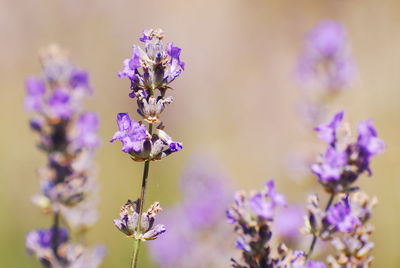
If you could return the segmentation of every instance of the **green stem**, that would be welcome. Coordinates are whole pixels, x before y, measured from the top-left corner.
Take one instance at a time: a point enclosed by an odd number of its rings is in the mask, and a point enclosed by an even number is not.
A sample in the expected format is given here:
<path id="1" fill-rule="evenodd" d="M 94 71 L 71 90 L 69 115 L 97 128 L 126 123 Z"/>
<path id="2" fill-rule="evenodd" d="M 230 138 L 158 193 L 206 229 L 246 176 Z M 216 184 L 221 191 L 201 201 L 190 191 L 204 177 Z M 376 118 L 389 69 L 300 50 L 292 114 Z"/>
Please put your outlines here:
<path id="1" fill-rule="evenodd" d="M 141 234 L 141 225 L 143 210 L 144 205 L 147 182 L 149 172 L 150 160 L 146 160 L 144 164 L 144 168 L 142 182 L 140 198 L 139 205 L 139 211 L 138 224 L 136 230 L 136 234 Z M 138 259 L 139 251 L 141 243 L 140 239 L 135 240 L 135 244 L 131 262 L 131 268 L 136 268 Z M 148 131 L 152 136 L 152 124 L 150 123 L 148 127 Z"/>
<path id="2" fill-rule="evenodd" d="M 131 262 L 131 268 L 135 268 L 137 265 L 138 257 L 139 253 L 140 245 L 141 240 L 135 240 L 135 245 L 133 254 Z"/>
<path id="3" fill-rule="evenodd" d="M 312 242 L 311 242 L 309 250 L 307 254 L 306 255 L 307 259 L 311 257 L 312 254 L 316 244 L 318 236 L 314 233 L 313 236 Z M 335 193 L 332 193 L 330 197 L 326 206 L 325 211 L 329 211 L 328 210 L 332 204 L 333 201 L 335 196 Z"/>

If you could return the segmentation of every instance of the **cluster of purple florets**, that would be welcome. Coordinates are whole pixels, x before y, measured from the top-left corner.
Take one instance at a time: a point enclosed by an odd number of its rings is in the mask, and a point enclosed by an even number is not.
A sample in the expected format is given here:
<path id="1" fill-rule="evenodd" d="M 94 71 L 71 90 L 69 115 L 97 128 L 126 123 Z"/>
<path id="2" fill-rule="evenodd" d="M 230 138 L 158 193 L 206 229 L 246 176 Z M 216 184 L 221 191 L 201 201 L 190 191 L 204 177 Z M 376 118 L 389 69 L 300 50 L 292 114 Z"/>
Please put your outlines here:
<path id="1" fill-rule="evenodd" d="M 128 113 L 119 113 L 117 117 L 118 130 L 110 141 L 120 140 L 123 146 L 122 151 L 131 154 L 132 158 L 137 161 L 158 160 L 182 149 L 182 144 L 172 140 L 170 136 L 165 133 L 164 127 L 160 122 L 160 115 L 168 104 L 172 103 L 173 99 L 171 96 L 165 97 L 169 84 L 184 70 L 184 62 L 180 60 L 180 55 L 181 49 L 169 42 L 165 48 L 162 42 L 164 35 L 161 29 L 152 29 L 143 31 L 143 35 L 139 40 L 144 43 L 144 49 L 134 44 L 132 57 L 124 61 L 124 70 L 118 73 L 121 78 L 127 77 L 131 82 L 131 92 L 129 96 L 136 99 L 138 107 L 137 111 L 144 121 L 151 124 L 151 128 L 148 132 L 145 125 L 141 121 L 137 122 L 131 119 Z M 156 133 L 152 133 L 152 124 L 157 124 Z"/>
<path id="2" fill-rule="evenodd" d="M 307 44 L 305 49 L 299 60 L 298 72 L 302 82 L 307 85 L 316 86 L 321 87 L 329 91 L 337 91 L 343 89 L 351 83 L 355 75 L 355 69 L 353 61 L 350 56 L 347 37 L 345 29 L 339 22 L 328 20 L 320 23 L 307 37 Z"/>
<path id="3" fill-rule="evenodd" d="M 47 154 L 47 164 L 39 169 L 41 193 L 33 197 L 33 202 L 41 208 L 44 212 L 53 214 L 54 220 L 52 227 L 47 230 L 37 230 L 29 233 L 26 240 L 26 245 L 29 252 L 35 255 L 44 264 L 51 267 L 77 267 L 81 265 L 92 268 L 98 267 L 104 255 L 104 249 L 97 247 L 90 249 L 70 243 L 67 230 L 60 226 L 63 219 L 69 228 L 82 232 L 92 225 L 97 221 L 96 198 L 95 194 L 98 188 L 94 177 L 92 160 L 96 149 L 100 142 L 97 134 L 99 121 L 95 113 L 81 110 L 83 99 L 91 90 L 87 73 L 75 67 L 70 61 L 65 52 L 57 46 L 51 46 L 41 53 L 41 61 L 43 69 L 42 77 L 29 77 L 26 82 L 26 91 L 25 108 L 35 114 L 30 123 L 31 129 L 38 134 L 40 139 L 38 147 Z M 92 255 L 92 251 L 97 253 Z"/>
<path id="4" fill-rule="evenodd" d="M 344 129 L 342 134 L 344 139 L 338 140 L 338 136 L 341 129 L 344 113 L 339 111 L 328 123 L 315 128 L 319 133 L 319 137 L 327 143 L 328 147 L 326 151 L 321 157 L 320 161 L 312 166 L 312 171 L 319 177 L 319 182 L 332 192 L 343 192 L 351 190 L 351 185 L 356 181 L 359 176 L 365 172 L 371 174 L 369 165 L 372 157 L 383 152 L 384 148 L 384 142 L 377 137 L 377 133 L 371 120 L 361 122 L 358 126 L 358 138 L 354 142 L 349 135 L 349 131 Z"/>
<path id="5" fill-rule="evenodd" d="M 274 181 L 271 180 L 267 182 L 265 189 L 259 192 L 252 192 L 249 196 L 242 192 L 238 192 L 235 197 L 235 203 L 226 211 L 228 222 L 234 225 L 234 229 L 238 236 L 236 243 L 236 248 L 242 252 L 241 261 L 232 258 L 232 267 L 239 268 L 260 267 L 286 267 L 313 268 L 326 267 L 323 263 L 311 260 L 307 260 L 306 255 L 303 251 L 295 251 L 288 249 L 284 243 L 280 243 L 276 249 L 273 249 L 271 245 L 273 223 L 276 210 L 286 206 L 286 201 L 284 196 L 275 191 Z"/>
<path id="6" fill-rule="evenodd" d="M 321 161 L 312 166 L 312 171 L 317 175 L 320 182 L 331 196 L 330 200 L 325 208 L 320 208 L 318 195 L 313 195 L 309 197 L 307 208 L 308 213 L 302 233 L 314 235 L 308 252 L 288 249 L 282 242 L 274 251 L 271 245 L 271 240 L 276 209 L 287 204 L 283 195 L 276 193 L 273 181 L 267 182 L 267 186 L 263 191 L 252 193 L 248 196 L 241 192 L 237 193 L 234 204 L 227 212 L 228 222 L 234 225 L 234 230 L 238 235 L 236 246 L 242 253 L 241 262 L 232 258 L 232 266 L 237 268 L 260 267 L 326 267 L 326 263 L 309 260 L 318 239 L 331 243 L 338 252 L 334 255 L 329 255 L 326 262 L 333 267 L 367 267 L 372 262 L 371 251 L 374 244 L 368 240 L 373 228 L 369 222 L 376 199 L 370 198 L 353 185 L 357 178 L 365 172 L 371 173 L 369 165 L 372 157 L 383 152 L 384 146 L 383 141 L 379 139 L 371 121 L 361 122 L 358 127 L 358 138 L 354 141 L 347 131 L 342 136 L 339 131 L 343 118 L 343 111 L 334 116 L 331 121 L 316 128 L 321 138 L 328 143 L 328 148 Z"/>

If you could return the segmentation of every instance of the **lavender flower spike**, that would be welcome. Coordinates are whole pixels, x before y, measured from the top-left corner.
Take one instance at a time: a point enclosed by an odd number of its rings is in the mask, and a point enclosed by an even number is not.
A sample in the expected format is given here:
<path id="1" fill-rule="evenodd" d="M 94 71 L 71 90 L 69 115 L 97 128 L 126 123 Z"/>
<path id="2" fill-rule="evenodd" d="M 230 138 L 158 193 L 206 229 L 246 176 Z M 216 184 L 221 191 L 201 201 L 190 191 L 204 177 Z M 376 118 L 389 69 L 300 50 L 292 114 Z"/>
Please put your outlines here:
<path id="1" fill-rule="evenodd" d="M 118 74 L 120 78 L 127 77 L 131 80 L 131 88 L 133 91 L 130 96 L 134 97 L 139 93 L 143 91 L 150 90 L 159 89 L 162 93 L 164 95 L 171 82 L 180 75 L 184 68 L 184 62 L 180 60 L 181 49 L 173 45 L 173 43 L 168 43 L 165 49 L 162 41 L 165 35 L 161 29 L 151 29 L 143 31 L 143 37 L 139 40 L 144 43 L 144 49 L 134 45 L 133 48 L 132 58 L 124 60 L 124 69 Z"/>
<path id="2" fill-rule="evenodd" d="M 235 225 L 235 231 L 238 235 L 236 243 L 236 247 L 242 251 L 242 260 L 246 265 L 239 264 L 236 260 L 232 259 L 232 266 L 237 268 L 248 267 L 272 267 L 273 263 L 278 262 L 278 257 L 272 256 L 269 242 L 272 235 L 271 229 L 274 216 L 274 210 L 279 206 L 285 205 L 285 200 L 283 195 L 276 193 L 274 187 L 274 183 L 271 179 L 266 185 L 267 187 L 262 191 L 254 193 L 248 197 L 243 193 L 237 193 L 235 197 L 235 202 L 226 213 L 228 222 Z"/>
<path id="3" fill-rule="evenodd" d="M 351 83 L 355 75 L 355 68 L 351 57 L 349 56 L 347 36 L 344 27 L 339 22 L 333 21 L 322 21 L 308 36 L 307 45 L 303 55 L 300 57 L 298 71 L 301 81 L 306 84 L 321 84 L 324 90 L 335 91 L 342 90 Z"/>
<path id="4" fill-rule="evenodd" d="M 110 141 L 120 140 L 123 146 L 122 151 L 129 154 L 132 160 L 139 162 L 144 162 L 144 168 L 140 198 L 135 202 L 128 201 L 121 209 L 121 219 L 113 221 L 118 229 L 122 232 L 136 240 L 130 268 L 137 268 L 138 254 L 141 240 L 154 240 L 167 229 L 162 225 L 154 225 L 154 215 L 160 208 L 157 202 L 147 213 L 143 213 L 143 208 L 145 197 L 145 189 L 147 184 L 150 161 L 160 160 L 165 157 L 182 149 L 182 144 L 171 139 L 164 131 L 164 126 L 160 119 L 162 113 L 167 105 L 171 104 L 173 100 L 172 96 L 165 97 L 167 89 L 171 88 L 170 83 L 180 74 L 184 67 L 184 63 L 180 59 L 180 49 L 169 43 L 165 49 L 163 43 L 164 35 L 161 29 L 152 29 L 143 31 L 143 35 L 139 40 L 144 43 L 144 49 L 134 44 L 132 57 L 123 61 L 124 69 L 117 74 L 121 78 L 126 77 L 130 79 L 131 98 L 135 98 L 138 106 L 137 111 L 142 118 L 144 123 L 131 120 L 127 113 L 121 113 L 117 115 L 118 130 Z M 153 127 L 155 123 L 159 123 L 154 131 Z M 147 131 L 145 126 L 147 122 Z"/>
<path id="5" fill-rule="evenodd" d="M 29 252 L 35 255 L 46 267 L 63 267 L 76 268 L 81 267 L 98 268 L 105 254 L 91 254 L 89 249 L 80 244 L 74 244 L 69 240 L 67 230 L 78 232 L 83 236 L 90 226 L 97 220 L 96 199 L 97 184 L 93 172 L 93 159 L 96 147 L 99 145 L 100 141 L 97 135 L 99 121 L 96 114 L 92 112 L 82 111 L 82 100 L 84 96 L 91 92 L 88 79 L 88 73 L 79 69 L 71 63 L 65 51 L 54 45 L 41 52 L 41 60 L 43 71 L 40 79 L 31 77 L 26 80 L 26 93 L 25 108 L 35 113 L 30 123 L 31 128 L 40 138 L 38 148 L 46 154 L 47 163 L 38 170 L 40 178 L 41 194 L 35 195 L 32 201 L 48 214 L 52 214 L 53 218 L 52 227 L 48 230 L 39 230 L 30 232 L 26 238 L 26 245 Z"/>

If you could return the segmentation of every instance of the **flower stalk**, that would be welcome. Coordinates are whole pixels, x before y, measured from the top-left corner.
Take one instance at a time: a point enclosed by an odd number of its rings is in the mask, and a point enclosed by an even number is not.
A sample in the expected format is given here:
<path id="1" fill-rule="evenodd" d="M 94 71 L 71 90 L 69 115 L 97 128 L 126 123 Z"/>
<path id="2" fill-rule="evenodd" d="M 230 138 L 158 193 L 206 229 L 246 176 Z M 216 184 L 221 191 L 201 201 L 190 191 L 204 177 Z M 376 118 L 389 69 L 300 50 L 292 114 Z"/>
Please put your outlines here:
<path id="1" fill-rule="evenodd" d="M 182 144 L 173 140 L 164 130 L 164 126 L 160 119 L 160 115 L 173 100 L 171 96 L 165 96 L 167 90 L 171 88 L 169 84 L 184 70 L 184 62 L 180 60 L 181 49 L 169 42 L 165 48 L 162 42 L 164 35 L 161 29 L 144 30 L 143 36 L 139 40 L 144 43 L 144 49 L 134 44 L 132 57 L 124 61 L 124 70 L 118 73 L 120 78 L 129 77 L 132 92 L 128 95 L 135 99 L 138 107 L 137 111 L 144 121 L 132 121 L 128 113 L 118 113 L 117 118 L 118 130 L 110 141 L 119 140 L 122 144 L 122 151 L 129 154 L 132 160 L 139 162 L 144 162 L 143 174 L 140 197 L 135 202 L 128 200 L 126 204 L 121 207 L 120 219 L 114 220 L 114 224 L 122 232 L 135 240 L 131 261 L 131 268 L 136 268 L 140 249 L 141 241 L 153 240 L 166 231 L 165 225 L 155 225 L 155 216 L 162 209 L 157 201 L 144 213 L 144 208 L 146 188 L 148 181 L 150 162 L 160 160 L 173 153 L 182 150 Z M 158 124 L 154 134 L 153 131 L 153 124 Z M 146 122 L 149 128 L 144 127 Z"/>
<path id="2" fill-rule="evenodd" d="M 141 235 L 141 231 L 143 210 L 144 205 L 145 201 L 145 195 L 150 165 L 150 161 L 145 161 L 144 166 L 142 182 L 140 199 L 140 203 L 138 223 L 136 231 L 137 235 Z M 133 268 L 137 267 L 137 263 L 141 242 L 141 240 L 139 239 L 135 241 L 134 251 L 133 253 L 131 267 Z M 149 123 L 148 127 L 148 131 L 151 136 L 152 132 L 153 123 Z"/>
<path id="3" fill-rule="evenodd" d="M 309 249 L 306 255 L 306 257 L 307 259 L 311 257 L 312 254 L 316 244 L 318 237 L 314 232 L 313 236 L 312 241 L 310 245 Z M 331 193 L 330 197 L 327 203 L 325 210 L 325 212 L 329 210 L 329 209 L 332 204 L 335 197 L 335 193 Z"/>

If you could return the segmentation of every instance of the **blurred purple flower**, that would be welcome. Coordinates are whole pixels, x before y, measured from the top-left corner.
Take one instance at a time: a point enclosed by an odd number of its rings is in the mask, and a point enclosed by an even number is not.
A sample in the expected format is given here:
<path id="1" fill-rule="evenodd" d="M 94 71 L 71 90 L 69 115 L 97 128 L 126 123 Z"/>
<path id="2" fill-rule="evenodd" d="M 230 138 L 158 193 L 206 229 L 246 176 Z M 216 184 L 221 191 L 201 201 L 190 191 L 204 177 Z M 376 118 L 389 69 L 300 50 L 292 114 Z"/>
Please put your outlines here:
<path id="1" fill-rule="evenodd" d="M 89 76 L 88 72 L 82 70 L 74 69 L 71 74 L 69 81 L 70 86 L 74 89 L 81 89 L 86 91 L 89 93 L 92 91 L 89 84 Z"/>
<path id="2" fill-rule="evenodd" d="M 276 192 L 275 189 L 275 185 L 274 180 L 269 180 L 266 184 L 266 189 L 267 187 L 266 194 L 270 199 L 272 202 L 273 206 L 285 206 L 286 204 L 286 199 L 284 195 Z"/>
<path id="3" fill-rule="evenodd" d="M 384 145 L 383 141 L 378 138 L 377 137 L 377 132 L 373 125 L 372 119 L 367 121 L 361 122 L 358 127 L 359 136 L 358 137 L 358 144 L 361 146 L 365 147 L 368 152 L 372 156 L 383 153 L 384 149 Z"/>
<path id="4" fill-rule="evenodd" d="M 343 46 L 346 42 L 346 35 L 345 31 L 343 27 L 339 22 L 333 21 L 323 21 L 309 34 L 308 39 L 310 43 L 316 51 L 322 55 L 329 57 L 339 53 Z"/>
<path id="5" fill-rule="evenodd" d="M 77 69 L 69 60 L 65 52 L 57 46 L 51 46 L 41 52 L 42 74 L 43 80 L 35 78 L 28 78 L 26 84 L 27 95 L 25 105 L 27 109 L 36 112 L 35 117 L 30 120 L 30 127 L 40 136 L 39 149 L 46 153 L 47 164 L 39 169 L 40 182 L 42 193 L 34 196 L 32 201 L 44 211 L 54 213 L 53 227 L 65 225 L 82 235 L 97 219 L 97 212 L 95 208 L 94 193 L 98 188 L 93 175 L 93 162 L 94 150 L 85 150 L 92 149 L 98 145 L 99 139 L 96 134 L 98 127 L 98 119 L 94 113 L 82 112 L 81 102 L 84 95 L 90 91 L 87 72 Z M 56 227 L 46 230 L 31 231 L 27 236 L 26 244 L 29 252 L 33 254 L 47 267 L 97 268 L 102 258 L 86 258 L 86 249 L 81 245 L 72 245 L 68 239 L 67 229 Z"/>
<path id="6" fill-rule="evenodd" d="M 355 72 L 355 68 L 351 58 L 348 54 L 348 43 L 346 33 L 344 28 L 339 22 L 333 21 L 322 21 L 308 36 L 306 49 L 302 56 L 300 57 L 298 71 L 300 77 L 304 83 L 317 82 L 322 84 L 323 88 L 329 90 L 334 91 L 342 89 L 347 86 L 352 82 Z"/>
<path id="7" fill-rule="evenodd" d="M 293 239 L 297 239 L 300 234 L 300 229 L 304 223 L 304 218 L 305 212 L 301 207 L 294 205 L 288 205 L 280 209 L 276 214 L 274 224 L 273 226 L 276 234 L 284 239 L 286 238 L 290 240 Z"/>
<path id="8" fill-rule="evenodd" d="M 326 220 L 327 218 L 328 223 L 334 226 L 341 232 L 346 232 L 344 233 L 352 232 L 355 228 L 355 226 L 359 226 L 362 224 L 360 220 L 356 216 L 352 214 L 352 211 L 347 197 L 341 201 L 337 203 L 328 210 L 327 213 Z"/>
<path id="9" fill-rule="evenodd" d="M 46 89 L 45 84 L 42 80 L 35 77 L 30 77 L 26 79 L 25 85 L 27 94 L 24 105 L 25 105 L 25 109 L 29 111 L 35 111 L 40 112 L 42 108 L 42 98 L 45 93 Z"/>
<path id="10" fill-rule="evenodd" d="M 327 124 L 323 124 L 315 128 L 315 130 L 319 133 L 318 137 L 330 145 L 335 144 L 337 137 L 337 130 L 340 125 L 341 125 L 343 118 L 344 114 L 343 110 L 335 115 L 334 116 Z"/>
<path id="11" fill-rule="evenodd" d="M 48 249 L 52 247 L 52 244 L 54 235 L 56 235 L 58 244 L 60 245 L 68 241 L 69 237 L 67 229 L 63 228 L 64 229 L 57 229 L 53 228 L 47 229 L 41 229 L 29 232 L 26 237 L 26 246 L 28 250 L 30 253 L 34 253 L 38 250 L 43 249 Z"/>
<path id="12" fill-rule="evenodd" d="M 73 114 L 73 110 L 71 104 L 71 99 L 69 94 L 61 90 L 56 90 L 50 98 L 49 97 L 48 104 L 49 108 L 53 117 L 65 119 L 69 119 Z"/>
<path id="13" fill-rule="evenodd" d="M 332 181 L 337 181 L 341 178 L 344 167 L 347 165 L 347 156 L 346 152 L 340 151 L 335 150 L 335 149 L 331 147 L 327 149 L 324 155 L 324 162 L 320 164 L 316 164 L 312 165 L 311 169 L 313 173 L 317 175 L 322 182 L 326 183 Z"/>
<path id="14" fill-rule="evenodd" d="M 271 180 L 266 183 L 266 193 L 259 192 L 253 195 L 249 198 L 249 207 L 257 216 L 272 221 L 276 206 L 283 206 L 286 204 L 285 197 L 281 194 L 275 192 L 274 180 Z"/>
<path id="15" fill-rule="evenodd" d="M 274 214 L 274 207 L 272 203 L 268 201 L 262 193 L 258 193 L 254 195 L 249 199 L 249 206 L 252 211 L 259 217 L 272 220 L 272 218 Z"/>
<path id="16" fill-rule="evenodd" d="M 79 149 L 84 148 L 94 148 L 98 146 L 100 142 L 100 140 L 97 134 L 98 129 L 99 125 L 99 120 L 96 113 L 92 112 L 86 112 L 81 114 L 77 121 L 76 127 L 78 132 L 77 136 L 74 141 L 75 147 Z"/>
<path id="17" fill-rule="evenodd" d="M 231 250 L 230 247 L 233 242 L 229 238 L 230 229 L 224 222 L 224 211 L 230 201 L 231 195 L 231 190 L 229 184 L 229 179 L 213 161 L 209 160 L 210 157 L 199 157 L 191 160 L 181 179 L 181 186 L 182 200 L 179 204 L 167 210 L 160 216 L 160 220 L 168 227 L 168 231 L 159 239 L 149 244 L 151 254 L 159 267 L 169 268 L 170 267 L 218 267 L 223 266 L 228 264 L 228 260 L 223 260 L 224 253 Z"/>

